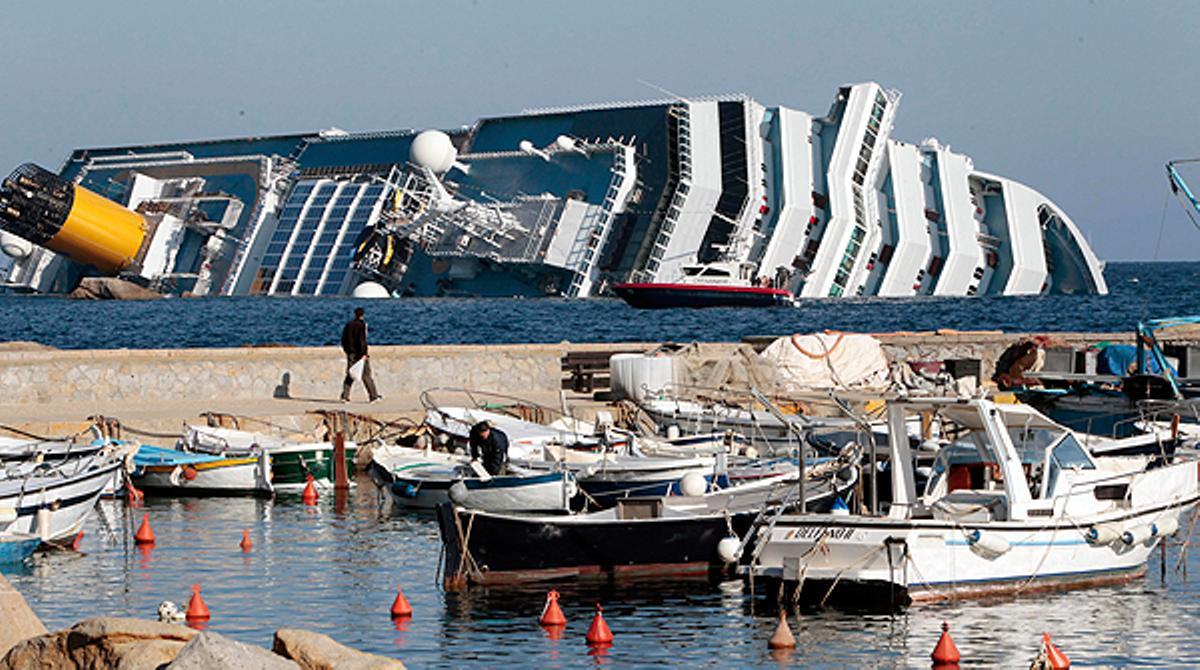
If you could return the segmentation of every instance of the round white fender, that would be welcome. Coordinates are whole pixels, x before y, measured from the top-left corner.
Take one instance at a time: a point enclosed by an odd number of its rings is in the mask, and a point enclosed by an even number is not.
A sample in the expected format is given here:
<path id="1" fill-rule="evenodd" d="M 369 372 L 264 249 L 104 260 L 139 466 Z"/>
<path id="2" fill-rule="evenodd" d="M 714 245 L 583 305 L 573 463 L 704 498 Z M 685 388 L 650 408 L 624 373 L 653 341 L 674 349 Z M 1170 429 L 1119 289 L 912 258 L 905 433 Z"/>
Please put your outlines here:
<path id="1" fill-rule="evenodd" d="M 1006 553 L 1011 549 L 1011 545 L 1004 538 L 992 533 L 984 533 L 977 529 L 967 533 L 967 539 L 972 549 L 986 556 L 997 557 Z"/>
<path id="2" fill-rule="evenodd" d="M 717 552 L 718 556 L 724 563 L 729 564 L 736 562 L 740 557 L 740 551 L 741 541 L 736 537 L 732 536 L 728 536 L 719 541 L 717 548 Z"/>
<path id="3" fill-rule="evenodd" d="M 1140 524 L 1127 529 L 1122 534 L 1122 540 L 1125 544 L 1130 546 L 1148 541 L 1154 536 L 1154 527 L 1150 524 Z"/>
<path id="4" fill-rule="evenodd" d="M 1085 536 L 1086 541 L 1090 544 L 1100 546 L 1111 544 L 1121 539 L 1121 531 L 1119 527 L 1113 524 L 1100 524 L 1091 527 L 1086 531 Z"/>
<path id="5" fill-rule="evenodd" d="M 1154 535 L 1158 537 L 1165 537 L 1175 534 L 1179 528 L 1178 516 L 1174 515 L 1166 515 L 1156 520 L 1153 525 Z"/>
<path id="6" fill-rule="evenodd" d="M 448 491 L 449 498 L 456 504 L 462 505 L 468 494 L 468 490 L 465 484 L 461 481 L 458 481 L 451 485 Z"/>
<path id="7" fill-rule="evenodd" d="M 683 495 L 694 497 L 703 495 L 707 487 L 707 483 L 702 475 L 694 471 L 685 474 L 681 479 L 679 483 L 679 490 Z"/>

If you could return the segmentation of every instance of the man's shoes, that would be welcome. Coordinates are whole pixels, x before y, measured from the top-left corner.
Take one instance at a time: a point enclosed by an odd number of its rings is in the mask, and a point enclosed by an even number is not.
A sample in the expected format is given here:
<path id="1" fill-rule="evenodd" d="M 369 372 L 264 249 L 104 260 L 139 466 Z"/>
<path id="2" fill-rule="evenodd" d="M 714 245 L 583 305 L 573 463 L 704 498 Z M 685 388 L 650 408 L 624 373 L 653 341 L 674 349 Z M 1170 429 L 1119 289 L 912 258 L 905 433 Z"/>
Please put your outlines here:
<path id="1" fill-rule="evenodd" d="M 349 403 L 350 401 L 350 399 L 345 397 L 340 397 L 340 399 L 339 399 L 341 403 Z"/>
<path id="2" fill-rule="evenodd" d="M 370 404 L 374 404 L 379 402 L 383 400 L 383 396 L 382 395 L 378 395 L 368 401 Z"/>

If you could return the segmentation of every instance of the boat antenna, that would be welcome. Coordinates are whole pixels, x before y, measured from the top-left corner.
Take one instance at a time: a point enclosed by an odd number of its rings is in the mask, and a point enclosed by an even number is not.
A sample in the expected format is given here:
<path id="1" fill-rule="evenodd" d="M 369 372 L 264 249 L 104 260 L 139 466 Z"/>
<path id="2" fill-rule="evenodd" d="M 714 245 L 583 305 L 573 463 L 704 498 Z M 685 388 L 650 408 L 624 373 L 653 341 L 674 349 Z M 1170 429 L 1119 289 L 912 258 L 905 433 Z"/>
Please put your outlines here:
<path id="1" fill-rule="evenodd" d="M 643 79 L 636 79 L 637 82 L 643 85 L 666 95 L 671 98 L 685 102 L 690 102 L 686 97 L 677 94 L 658 85 Z"/>

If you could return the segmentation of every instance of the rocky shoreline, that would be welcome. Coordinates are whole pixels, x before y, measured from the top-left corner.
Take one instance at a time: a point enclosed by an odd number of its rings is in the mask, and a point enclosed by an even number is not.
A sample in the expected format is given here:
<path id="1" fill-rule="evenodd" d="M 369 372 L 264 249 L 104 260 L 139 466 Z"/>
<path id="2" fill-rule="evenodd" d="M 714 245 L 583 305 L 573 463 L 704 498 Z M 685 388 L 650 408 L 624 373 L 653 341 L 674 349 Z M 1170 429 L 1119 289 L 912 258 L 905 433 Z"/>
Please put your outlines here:
<path id="1" fill-rule="evenodd" d="M 330 670 L 334 668 L 356 670 L 404 670 L 401 661 L 354 650 L 320 633 L 300 629 L 284 628 L 276 631 L 271 650 L 239 642 L 213 631 L 202 631 L 184 626 L 132 618 L 96 617 L 86 619 L 64 630 L 49 633 L 21 595 L 0 575 L 0 670 L 28 670 L 48 668 L 103 670 L 199 670 L 211 668 L 234 670 Z"/>

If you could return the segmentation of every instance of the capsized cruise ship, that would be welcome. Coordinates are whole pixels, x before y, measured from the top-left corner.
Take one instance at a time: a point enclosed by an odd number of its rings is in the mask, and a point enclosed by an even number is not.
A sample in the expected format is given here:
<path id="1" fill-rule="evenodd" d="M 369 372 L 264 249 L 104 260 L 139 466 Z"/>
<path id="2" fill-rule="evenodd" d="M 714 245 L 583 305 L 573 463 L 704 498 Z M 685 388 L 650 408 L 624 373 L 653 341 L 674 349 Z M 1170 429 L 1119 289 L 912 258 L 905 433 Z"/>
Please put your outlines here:
<path id="1" fill-rule="evenodd" d="M 460 129 L 355 133 L 333 130 L 304 134 L 75 150 L 57 174 L 27 163 L 0 185 L 0 247 L 10 260 L 3 286 L 12 291 L 66 292 L 87 275 L 119 275 L 168 295 L 611 296 L 613 285 L 625 282 L 670 283 L 703 266 L 743 268 L 747 285 L 785 289 L 799 299 L 852 296 L 953 296 L 1107 292 L 1101 265 L 1073 221 L 1057 205 L 1029 186 L 977 169 L 970 158 L 931 138 L 914 145 L 890 137 L 901 94 L 873 82 L 840 87 L 828 112 L 821 116 L 784 107 L 768 107 L 741 95 L 527 110 L 519 115 L 487 118 Z"/>

